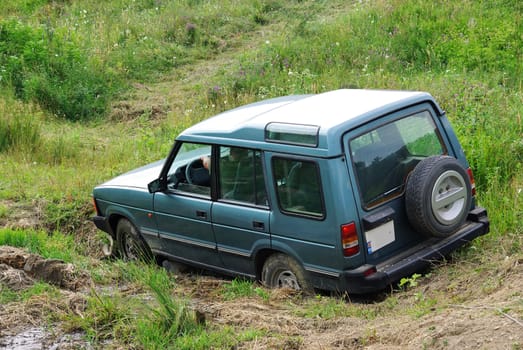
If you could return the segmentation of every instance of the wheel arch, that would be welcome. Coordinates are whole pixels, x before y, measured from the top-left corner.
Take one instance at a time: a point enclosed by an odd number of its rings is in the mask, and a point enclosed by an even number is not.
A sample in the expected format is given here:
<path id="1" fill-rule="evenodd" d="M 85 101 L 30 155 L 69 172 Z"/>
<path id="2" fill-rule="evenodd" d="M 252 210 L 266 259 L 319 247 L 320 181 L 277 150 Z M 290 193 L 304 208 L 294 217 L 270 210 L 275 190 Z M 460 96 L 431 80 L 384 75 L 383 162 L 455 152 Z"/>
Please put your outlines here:
<path id="1" fill-rule="evenodd" d="M 255 266 L 255 270 L 256 280 L 259 281 L 261 280 L 261 277 L 263 266 L 268 257 L 278 252 L 270 248 L 264 248 L 262 249 L 256 253 L 254 261 Z"/>
<path id="2" fill-rule="evenodd" d="M 136 219 L 132 213 L 124 208 L 112 206 L 106 210 L 107 214 L 107 220 L 112 232 L 111 231 L 111 236 L 116 240 L 116 231 L 118 223 L 121 219 L 126 219 L 130 221 L 134 225 L 137 230 L 139 235 L 141 235 Z"/>
<path id="3" fill-rule="evenodd" d="M 263 248 L 256 252 L 254 260 L 255 266 L 256 279 L 261 281 L 262 270 L 265 263 L 267 259 L 271 256 L 275 254 L 282 254 L 290 256 L 292 258 L 306 270 L 303 262 L 295 251 L 289 248 L 285 250 L 285 246 L 280 245 L 275 247 L 275 246 Z"/>
<path id="4" fill-rule="evenodd" d="M 123 215 L 118 213 L 113 213 L 115 214 L 111 214 L 108 219 L 109 226 L 111 229 L 111 236 L 114 238 L 112 239 L 116 239 L 116 231 L 118 223 L 121 219 L 128 219 L 127 217 Z"/>

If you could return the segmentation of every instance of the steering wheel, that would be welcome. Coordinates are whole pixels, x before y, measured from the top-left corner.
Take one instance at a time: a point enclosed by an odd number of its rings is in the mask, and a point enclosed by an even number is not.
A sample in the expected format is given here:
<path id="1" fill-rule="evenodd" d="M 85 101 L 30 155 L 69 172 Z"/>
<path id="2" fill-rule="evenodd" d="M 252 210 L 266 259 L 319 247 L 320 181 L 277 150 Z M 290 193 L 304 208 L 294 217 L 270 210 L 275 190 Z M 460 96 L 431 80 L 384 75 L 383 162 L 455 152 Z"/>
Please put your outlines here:
<path id="1" fill-rule="evenodd" d="M 193 160 L 187 164 L 185 174 L 186 179 L 189 184 L 193 184 L 194 183 L 193 176 L 194 172 L 198 169 L 202 169 L 203 168 L 203 164 L 202 160 L 199 158 Z"/>

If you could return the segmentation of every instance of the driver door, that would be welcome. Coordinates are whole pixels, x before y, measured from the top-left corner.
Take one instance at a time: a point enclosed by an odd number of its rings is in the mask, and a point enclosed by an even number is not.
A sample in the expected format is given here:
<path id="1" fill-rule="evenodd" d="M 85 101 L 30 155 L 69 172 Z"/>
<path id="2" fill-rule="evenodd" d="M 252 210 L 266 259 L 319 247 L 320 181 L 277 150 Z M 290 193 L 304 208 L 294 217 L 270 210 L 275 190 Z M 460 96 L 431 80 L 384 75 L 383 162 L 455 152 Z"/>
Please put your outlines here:
<path id="1" fill-rule="evenodd" d="M 167 191 L 156 193 L 154 197 L 154 208 L 162 247 L 162 251 L 174 259 L 201 265 L 221 266 L 211 223 L 211 201 L 210 170 L 208 165 L 211 155 L 211 145 L 185 142 L 175 148 L 175 154 L 167 172 Z"/>

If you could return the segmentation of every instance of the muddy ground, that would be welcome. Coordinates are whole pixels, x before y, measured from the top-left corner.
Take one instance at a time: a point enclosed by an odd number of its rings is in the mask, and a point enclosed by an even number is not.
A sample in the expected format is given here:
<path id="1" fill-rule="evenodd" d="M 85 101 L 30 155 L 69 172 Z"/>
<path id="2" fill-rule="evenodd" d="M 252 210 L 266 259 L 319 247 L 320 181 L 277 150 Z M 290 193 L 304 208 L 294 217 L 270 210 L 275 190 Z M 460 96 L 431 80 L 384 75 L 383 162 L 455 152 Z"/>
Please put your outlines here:
<path id="1" fill-rule="evenodd" d="M 348 305 L 355 303 L 361 316 L 323 318 L 302 316 L 297 311 L 314 301 L 283 292 L 271 292 L 269 300 L 260 298 L 244 298 L 227 301 L 216 297 L 215 290 L 231 280 L 214 276 L 204 276 L 190 272 L 176 275 L 178 293 L 192 296 L 193 307 L 205 315 L 207 323 L 232 326 L 239 331 L 246 329 L 264 330 L 268 336 L 243 344 L 238 348 L 251 349 L 514 349 L 523 349 L 523 259 L 519 256 L 493 257 L 501 260 L 496 268 L 469 277 L 460 276 L 454 280 L 449 279 L 450 274 L 439 273 L 423 279 L 419 285 L 406 291 L 392 292 L 366 298 L 348 296 L 342 299 Z M 0 305 L 0 349 L 93 349 L 80 333 L 67 334 L 59 322 L 48 318 L 49 313 L 75 313 L 79 315 L 85 310 L 87 298 L 94 284 L 86 271 L 78 271 L 75 266 L 56 260 L 47 260 L 18 248 L 0 246 L 0 288 L 7 288 L 15 292 L 21 292 L 37 281 L 42 280 L 59 287 L 61 297 L 50 300 L 36 295 L 23 303 L 12 302 Z M 20 210 L 18 216 L 0 225 L 29 227 L 35 224 L 36 215 L 24 215 Z M 416 315 L 416 306 L 425 307 L 433 300 L 437 300 L 428 312 Z M 365 309 L 371 313 L 377 310 L 391 310 L 375 314 L 388 316 L 365 317 Z M 447 268 L 444 264 L 439 269 Z"/>

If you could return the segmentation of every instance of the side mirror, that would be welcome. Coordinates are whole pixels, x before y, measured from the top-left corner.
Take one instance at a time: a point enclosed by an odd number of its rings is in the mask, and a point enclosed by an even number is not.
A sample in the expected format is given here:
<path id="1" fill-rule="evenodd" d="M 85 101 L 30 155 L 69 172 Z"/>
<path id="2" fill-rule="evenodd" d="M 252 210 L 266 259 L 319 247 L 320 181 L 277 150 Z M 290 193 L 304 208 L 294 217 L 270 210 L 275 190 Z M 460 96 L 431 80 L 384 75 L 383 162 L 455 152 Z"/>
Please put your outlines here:
<path id="1" fill-rule="evenodd" d="M 154 180 L 148 184 L 148 189 L 150 193 L 154 193 L 159 192 L 162 190 L 161 185 L 160 179 L 156 179 Z"/>

